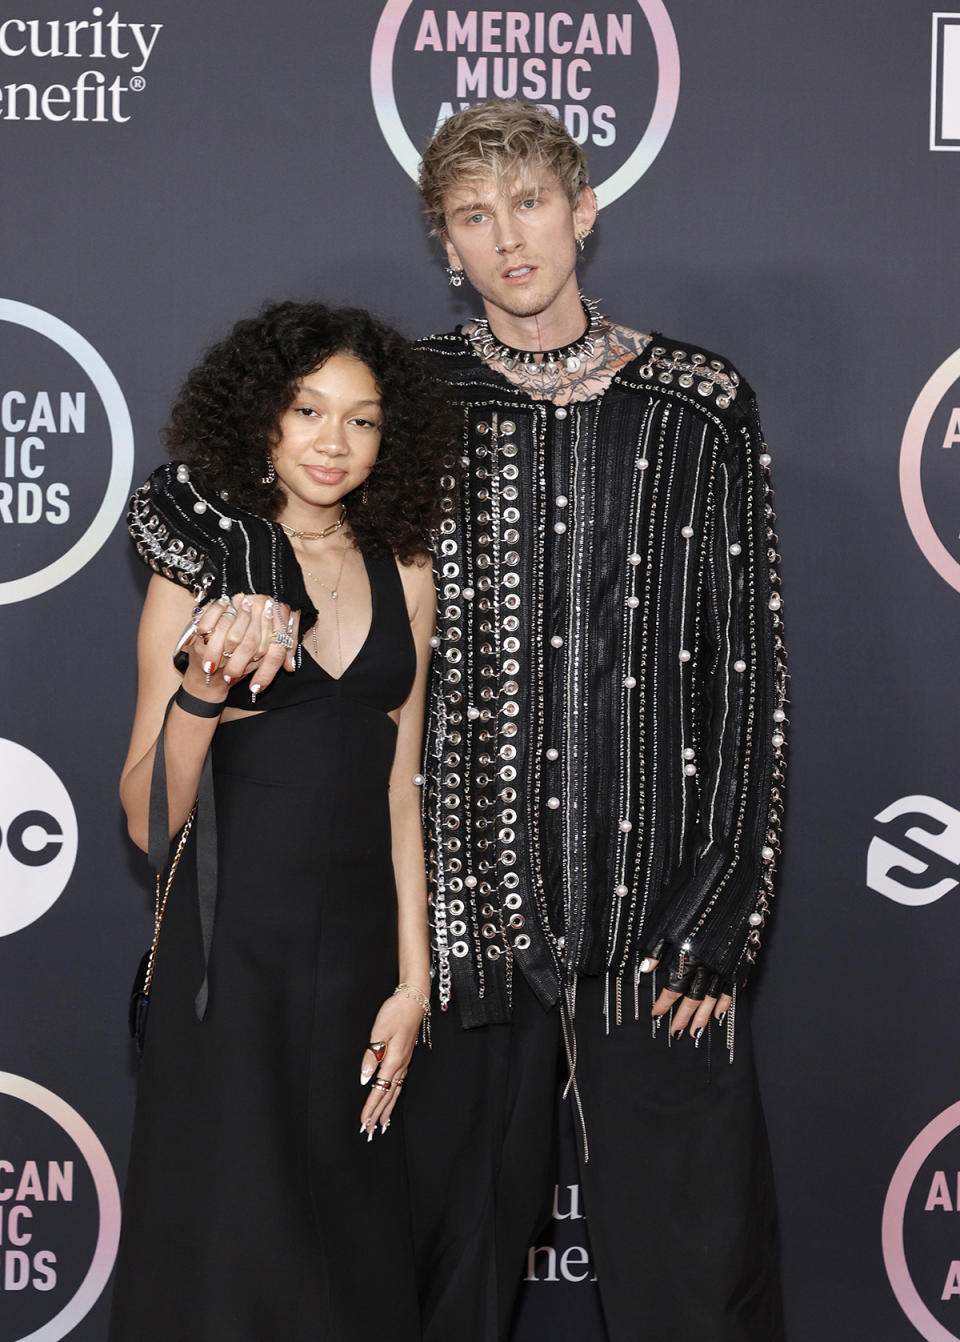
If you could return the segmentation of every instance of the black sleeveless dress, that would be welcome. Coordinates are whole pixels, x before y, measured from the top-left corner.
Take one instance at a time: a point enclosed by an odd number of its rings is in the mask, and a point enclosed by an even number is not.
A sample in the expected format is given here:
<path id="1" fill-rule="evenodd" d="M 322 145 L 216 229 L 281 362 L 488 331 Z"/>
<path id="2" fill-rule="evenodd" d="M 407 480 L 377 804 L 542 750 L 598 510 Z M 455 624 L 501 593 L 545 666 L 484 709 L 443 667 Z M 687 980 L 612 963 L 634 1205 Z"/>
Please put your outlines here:
<path id="1" fill-rule="evenodd" d="M 330 676 L 301 647 L 298 671 L 284 674 L 255 703 L 262 715 L 219 725 L 213 743 L 219 870 L 206 1016 L 199 1022 L 193 1003 L 204 973 L 194 870 L 188 847 L 176 878 L 161 933 L 139 1087 L 111 1325 L 110 1342 L 368 1342 L 379 1335 L 410 1342 L 419 1336 L 399 1107 L 390 1130 L 368 1142 L 360 1133 L 360 1063 L 375 1014 L 397 978 L 397 906 L 391 855 L 388 785 L 397 730 L 388 713 L 404 703 L 413 682 L 416 655 L 394 557 L 366 557 L 373 616 L 365 644 L 338 680 Z M 229 703 L 250 708 L 245 682 L 233 690 Z"/>

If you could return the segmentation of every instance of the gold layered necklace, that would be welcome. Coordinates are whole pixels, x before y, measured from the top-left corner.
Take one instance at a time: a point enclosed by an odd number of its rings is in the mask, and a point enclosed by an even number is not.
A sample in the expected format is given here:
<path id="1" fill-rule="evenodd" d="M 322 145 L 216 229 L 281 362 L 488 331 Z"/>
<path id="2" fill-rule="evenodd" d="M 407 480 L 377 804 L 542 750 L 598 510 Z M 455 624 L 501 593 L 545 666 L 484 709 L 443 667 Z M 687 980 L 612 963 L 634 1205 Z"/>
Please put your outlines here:
<path id="1" fill-rule="evenodd" d="M 306 555 L 302 567 L 302 571 L 306 577 L 313 580 L 322 591 L 328 594 L 333 606 L 338 663 L 337 668 L 338 676 L 342 675 L 344 666 L 343 660 L 340 610 L 341 586 L 347 557 L 351 547 L 349 542 L 344 544 L 336 576 L 332 586 L 306 566 Z M 318 618 L 313 627 L 313 641 L 315 660 L 320 663 L 318 635 L 319 611 Z M 324 534 L 328 535 L 341 526 L 342 521 L 330 529 L 326 529 L 324 533 L 303 533 L 303 539 L 322 539 Z"/>
<path id="2" fill-rule="evenodd" d="M 337 521 L 318 531 L 308 531 L 294 528 L 279 521 L 280 526 L 291 539 L 308 540 L 321 540 L 343 528 L 347 514 L 346 504 L 341 503 L 339 517 Z"/>

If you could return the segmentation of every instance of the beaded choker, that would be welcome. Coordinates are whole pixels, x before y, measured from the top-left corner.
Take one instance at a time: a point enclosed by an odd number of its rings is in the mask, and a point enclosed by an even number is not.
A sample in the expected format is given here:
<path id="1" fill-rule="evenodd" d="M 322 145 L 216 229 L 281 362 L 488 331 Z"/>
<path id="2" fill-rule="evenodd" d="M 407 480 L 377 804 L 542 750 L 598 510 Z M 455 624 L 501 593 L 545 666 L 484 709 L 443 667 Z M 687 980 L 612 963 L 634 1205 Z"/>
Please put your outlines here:
<path id="1" fill-rule="evenodd" d="M 510 371 L 518 365 L 529 365 L 539 361 L 549 371 L 556 371 L 559 365 L 571 373 L 578 371 L 584 357 L 592 355 L 596 348 L 596 342 L 604 327 L 604 322 L 599 312 L 599 303 L 579 295 L 587 327 L 577 340 L 562 347 L 546 351 L 517 349 L 506 345 L 494 336 L 487 317 L 475 319 L 474 328 L 468 337 L 478 354 L 487 362 L 498 362 Z"/>

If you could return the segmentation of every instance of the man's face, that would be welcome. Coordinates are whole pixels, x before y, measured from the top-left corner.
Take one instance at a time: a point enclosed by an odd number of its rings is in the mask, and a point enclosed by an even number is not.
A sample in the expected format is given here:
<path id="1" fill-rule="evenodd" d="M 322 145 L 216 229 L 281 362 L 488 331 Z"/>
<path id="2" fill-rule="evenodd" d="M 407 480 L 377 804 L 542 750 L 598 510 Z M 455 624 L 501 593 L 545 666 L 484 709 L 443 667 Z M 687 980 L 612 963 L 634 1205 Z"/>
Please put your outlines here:
<path id="1" fill-rule="evenodd" d="M 447 229 L 445 244 L 451 266 L 461 268 L 487 305 L 519 317 L 541 315 L 561 298 L 576 294 L 576 237 L 592 228 L 597 208 L 592 190 L 587 186 L 573 208 L 554 172 L 536 164 L 502 181 L 491 175 L 465 181 L 445 196 L 443 204 Z"/>

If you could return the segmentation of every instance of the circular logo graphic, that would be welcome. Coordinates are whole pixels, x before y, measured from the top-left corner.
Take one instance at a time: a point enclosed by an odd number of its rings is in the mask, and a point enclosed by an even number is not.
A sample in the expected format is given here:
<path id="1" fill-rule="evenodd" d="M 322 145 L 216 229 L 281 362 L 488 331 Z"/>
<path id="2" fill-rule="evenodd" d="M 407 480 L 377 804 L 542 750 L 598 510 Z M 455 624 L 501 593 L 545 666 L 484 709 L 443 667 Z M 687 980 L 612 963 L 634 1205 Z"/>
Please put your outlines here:
<path id="1" fill-rule="evenodd" d="M 960 1207 L 960 1101 L 943 1111 L 918 1134 L 901 1158 L 889 1186 L 883 1210 L 882 1239 L 884 1263 L 894 1293 L 907 1318 L 927 1342 L 957 1342 L 960 1337 L 960 1250 L 954 1228 L 954 1214 Z"/>
<path id="2" fill-rule="evenodd" d="M 119 1240 L 121 1207 L 116 1177 L 104 1147 L 86 1120 L 56 1094 L 21 1076 L 0 1071 L 0 1115 L 5 1140 L 0 1165 L 0 1282 L 4 1303 L 0 1324 L 0 1342 L 58 1342 L 72 1331 L 96 1303 L 111 1273 Z"/>
<path id="3" fill-rule="evenodd" d="M 960 591 L 960 534 L 957 519 L 960 514 L 960 353 L 958 349 L 941 365 L 925 385 L 911 411 L 902 438 L 900 462 L 900 483 L 903 506 L 913 535 L 924 555 L 939 575 L 955 589 Z"/>
<path id="4" fill-rule="evenodd" d="M 0 464 L 0 605 L 34 597 L 64 582 L 91 560 L 109 536 L 128 501 L 134 461 L 133 430 L 125 399 L 115 377 L 99 353 L 74 329 L 45 311 L 20 302 L 0 298 Z"/>
<path id="5" fill-rule="evenodd" d="M 0 937 L 21 930 L 47 912 L 62 893 L 72 873 L 78 846 L 77 820 L 69 794 L 54 770 L 28 749 L 12 741 L 0 738 Z"/>
<path id="6" fill-rule="evenodd" d="M 420 0 L 388 0 L 377 27 L 371 54 L 371 85 L 374 107 L 384 137 L 401 166 L 415 181 L 422 148 L 443 120 L 457 110 L 492 97 L 518 97 L 545 107 L 562 121 L 576 141 L 587 146 L 600 207 L 611 204 L 634 185 L 657 157 L 671 128 L 679 96 L 680 64 L 676 36 L 663 0 L 626 0 L 617 8 L 592 8 L 574 4 L 561 11 L 536 8 L 509 10 L 457 10 L 429 7 Z"/>

